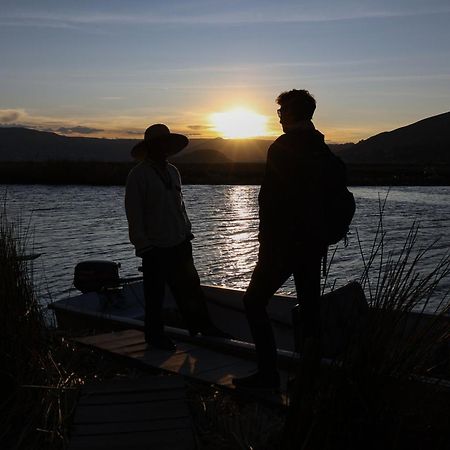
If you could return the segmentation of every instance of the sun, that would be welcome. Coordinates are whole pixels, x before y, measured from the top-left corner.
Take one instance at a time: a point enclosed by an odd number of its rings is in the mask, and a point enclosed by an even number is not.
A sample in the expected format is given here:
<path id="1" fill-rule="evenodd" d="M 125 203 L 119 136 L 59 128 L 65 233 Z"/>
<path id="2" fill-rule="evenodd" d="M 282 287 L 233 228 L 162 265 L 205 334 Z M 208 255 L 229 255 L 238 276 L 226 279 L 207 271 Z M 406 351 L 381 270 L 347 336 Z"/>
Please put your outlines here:
<path id="1" fill-rule="evenodd" d="M 224 112 L 213 113 L 210 118 L 215 130 L 225 138 L 247 138 L 266 135 L 267 133 L 267 117 L 256 113 L 243 107 L 240 107 Z"/>

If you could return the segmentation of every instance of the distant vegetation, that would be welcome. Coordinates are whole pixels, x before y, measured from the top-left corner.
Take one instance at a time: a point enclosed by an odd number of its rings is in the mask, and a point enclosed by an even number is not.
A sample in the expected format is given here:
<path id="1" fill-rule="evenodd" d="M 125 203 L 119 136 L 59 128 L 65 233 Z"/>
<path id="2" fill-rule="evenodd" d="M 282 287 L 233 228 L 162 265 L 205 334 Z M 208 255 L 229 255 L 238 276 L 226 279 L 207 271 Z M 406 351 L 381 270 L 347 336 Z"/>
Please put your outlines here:
<path id="1" fill-rule="evenodd" d="M 132 162 L 98 162 L 80 161 L 76 162 L 49 161 L 45 162 L 6 162 L 0 163 L 0 183 L 7 184 L 73 184 L 96 185 L 124 185 L 129 171 L 136 164 Z M 372 165 L 366 164 L 348 164 L 348 177 L 350 185 L 450 185 L 450 165 L 445 164 L 428 166 L 409 164 Z M 264 174 L 264 163 L 188 163 L 180 162 L 176 164 L 181 173 L 183 184 L 199 184 L 260 185 Z"/>
<path id="2" fill-rule="evenodd" d="M 109 185 L 121 185 L 125 183 L 127 173 L 134 164 L 129 151 L 138 140 L 122 139 L 107 139 L 67 137 L 51 133 L 21 128 L 0 128 L 0 183 L 92 184 Z M 333 151 L 349 165 L 349 183 L 355 185 L 450 185 L 450 113 L 444 113 L 389 132 L 384 132 L 355 144 L 329 144 Z M 217 138 L 213 139 L 191 139 L 188 147 L 173 158 L 173 162 L 179 167 L 185 184 L 259 184 L 262 178 L 267 151 L 273 140 L 251 139 L 242 140 Z"/>

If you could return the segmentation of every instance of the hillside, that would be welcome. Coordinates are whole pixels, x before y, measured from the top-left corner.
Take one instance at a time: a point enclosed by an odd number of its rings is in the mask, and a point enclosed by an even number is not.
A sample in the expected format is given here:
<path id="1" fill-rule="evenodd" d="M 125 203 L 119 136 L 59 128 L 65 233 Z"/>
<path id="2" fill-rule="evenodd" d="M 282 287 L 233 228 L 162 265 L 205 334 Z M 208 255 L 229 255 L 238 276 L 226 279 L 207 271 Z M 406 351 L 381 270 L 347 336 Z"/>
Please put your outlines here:
<path id="1" fill-rule="evenodd" d="M 0 128 L 0 161 L 7 161 L 119 161 L 131 161 L 130 150 L 136 141 L 127 139 L 107 139 L 76 137 L 67 137 L 54 133 L 38 131 L 24 128 Z"/>
<path id="2" fill-rule="evenodd" d="M 387 132 L 381 133 L 360 142 L 349 148 L 340 150 L 338 154 L 348 163 L 381 164 L 450 164 L 450 112 L 427 118 L 406 126 Z"/>
<path id="3" fill-rule="evenodd" d="M 139 139 L 116 139 L 73 137 L 62 136 L 55 133 L 46 132 L 23 128 L 12 128 L 0 127 L 0 161 L 99 161 L 124 162 L 131 161 L 130 150 Z M 188 147 L 178 156 L 187 162 L 194 163 L 209 162 L 261 162 L 265 160 L 267 150 L 272 140 L 226 140 L 221 138 L 211 139 L 190 139 L 190 141 Z"/>
<path id="4" fill-rule="evenodd" d="M 373 165 L 406 164 L 427 165 L 450 164 L 450 111 L 388 132 L 381 133 L 355 144 L 335 144 L 329 146 L 348 163 Z M 70 161 L 131 162 L 130 150 L 138 140 L 71 137 L 23 128 L 0 128 L 0 161 Z M 203 139 L 193 138 L 183 152 L 173 158 L 173 161 L 195 164 L 206 163 L 210 164 L 231 162 L 236 163 L 264 163 L 268 148 L 274 140 L 252 139 Z"/>
<path id="5" fill-rule="evenodd" d="M 233 162 L 228 158 L 221 152 L 213 149 L 208 148 L 204 148 L 188 152 L 182 152 L 175 156 L 171 158 L 172 162 L 180 164 L 209 164 L 228 163 Z"/>

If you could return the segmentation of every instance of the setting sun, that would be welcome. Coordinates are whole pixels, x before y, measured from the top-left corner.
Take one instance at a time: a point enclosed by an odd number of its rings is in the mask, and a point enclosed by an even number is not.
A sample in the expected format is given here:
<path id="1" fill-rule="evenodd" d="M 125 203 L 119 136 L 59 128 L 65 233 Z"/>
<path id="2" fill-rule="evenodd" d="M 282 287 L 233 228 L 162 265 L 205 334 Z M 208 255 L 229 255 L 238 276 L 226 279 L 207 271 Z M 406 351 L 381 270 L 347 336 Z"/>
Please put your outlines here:
<path id="1" fill-rule="evenodd" d="M 258 136 L 262 136 L 267 134 L 267 130 L 266 126 L 267 122 L 267 117 L 256 113 L 250 110 L 243 108 L 237 108 L 226 112 L 215 113 L 211 115 L 211 121 L 215 129 L 223 138 L 246 138 Z"/>

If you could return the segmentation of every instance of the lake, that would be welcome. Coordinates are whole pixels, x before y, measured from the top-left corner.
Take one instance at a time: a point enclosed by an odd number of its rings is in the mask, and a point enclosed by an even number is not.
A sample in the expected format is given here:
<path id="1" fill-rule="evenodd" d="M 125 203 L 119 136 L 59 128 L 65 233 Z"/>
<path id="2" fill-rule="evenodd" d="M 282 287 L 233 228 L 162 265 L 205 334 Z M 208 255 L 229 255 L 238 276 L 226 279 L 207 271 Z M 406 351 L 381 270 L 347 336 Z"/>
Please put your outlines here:
<path id="1" fill-rule="evenodd" d="M 135 276 L 141 260 L 134 255 L 134 250 L 129 242 L 124 206 L 124 186 L 100 187 L 96 186 L 0 185 L 0 191 L 6 196 L 9 219 L 21 218 L 23 225 L 29 227 L 29 250 L 43 255 L 34 262 L 35 283 L 44 302 L 56 300 L 68 295 L 75 295 L 76 291 L 72 284 L 74 267 L 80 261 L 92 259 L 112 260 L 121 263 L 121 276 Z M 413 223 L 420 223 L 416 249 L 422 249 L 434 243 L 433 247 L 422 259 L 418 267 L 422 273 L 433 268 L 450 248 L 449 224 L 450 220 L 449 187 L 398 187 L 390 189 L 383 187 L 351 187 L 357 201 L 357 211 L 352 226 L 348 247 L 339 246 L 332 263 L 327 283 L 339 286 L 360 277 L 364 268 L 360 248 L 368 256 L 379 223 L 380 205 L 387 197 L 383 218 L 386 235 L 385 249 L 397 256 Z M 260 186 L 187 185 L 183 187 L 185 200 L 195 236 L 193 243 L 195 261 L 202 283 L 246 289 L 256 260 L 258 245 L 257 240 L 258 216 L 257 197 Z M 289 279 L 279 292 L 287 294 L 296 294 L 293 280 Z M 450 289 L 448 276 L 441 284 L 441 292 Z M 433 308 L 440 299 L 435 297 Z"/>

